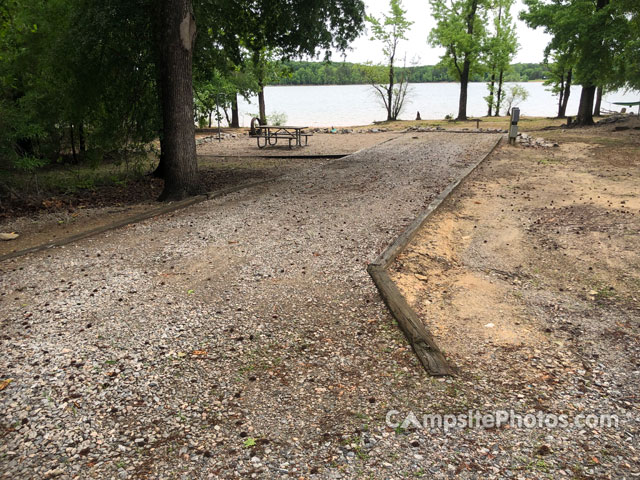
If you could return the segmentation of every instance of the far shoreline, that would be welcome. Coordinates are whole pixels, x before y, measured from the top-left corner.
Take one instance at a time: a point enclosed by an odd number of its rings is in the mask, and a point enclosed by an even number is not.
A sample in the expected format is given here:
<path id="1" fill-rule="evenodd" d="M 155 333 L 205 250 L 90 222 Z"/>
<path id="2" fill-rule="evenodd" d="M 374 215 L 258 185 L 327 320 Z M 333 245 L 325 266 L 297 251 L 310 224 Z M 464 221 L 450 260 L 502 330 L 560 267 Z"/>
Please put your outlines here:
<path id="1" fill-rule="evenodd" d="M 320 87 L 329 86 L 336 87 L 359 86 L 371 86 L 371 83 L 351 83 L 347 84 L 270 84 L 264 87 Z M 437 82 L 409 82 L 409 85 L 435 84 L 458 84 L 461 82 L 451 81 L 439 81 Z M 526 83 L 542 83 L 546 80 L 540 79 L 535 80 L 502 82 L 503 84 Z M 481 81 L 471 82 L 470 80 L 469 84 L 485 84 L 489 82 Z"/>

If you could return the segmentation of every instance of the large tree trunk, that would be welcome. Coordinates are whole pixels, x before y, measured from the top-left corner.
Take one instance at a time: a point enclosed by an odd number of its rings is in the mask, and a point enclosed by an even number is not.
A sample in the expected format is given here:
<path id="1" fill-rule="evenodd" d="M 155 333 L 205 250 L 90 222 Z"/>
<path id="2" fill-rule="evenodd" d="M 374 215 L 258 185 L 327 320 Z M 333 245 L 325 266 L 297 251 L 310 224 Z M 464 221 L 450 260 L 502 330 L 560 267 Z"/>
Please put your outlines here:
<path id="1" fill-rule="evenodd" d="M 600 116 L 601 114 L 601 104 L 603 93 L 603 87 L 599 86 L 600 87 L 597 87 L 595 104 L 593 114 L 595 116 Z"/>
<path id="2" fill-rule="evenodd" d="M 463 66 L 460 78 L 460 87 L 459 108 L 457 120 L 467 120 L 467 115 L 466 111 L 467 105 L 467 97 L 468 87 L 470 68 L 470 62 L 467 60 L 465 60 Z"/>
<path id="3" fill-rule="evenodd" d="M 199 193 L 199 187 L 196 156 L 192 77 L 192 59 L 196 30 L 196 26 L 192 8 L 191 0 L 159 0 L 160 7 L 156 18 L 160 41 L 160 53 L 161 99 L 163 123 L 162 161 L 163 165 L 162 171 L 165 185 L 159 200 L 178 200 Z"/>
<path id="4" fill-rule="evenodd" d="M 505 70 L 501 69 L 499 74 L 498 87 L 497 96 L 496 94 L 495 112 L 494 116 L 498 117 L 500 114 L 500 110 L 502 99 L 502 92 L 504 71 Z"/>
<path id="5" fill-rule="evenodd" d="M 239 128 L 239 111 L 238 106 L 237 93 L 236 92 L 233 96 L 232 105 L 231 110 L 232 108 L 232 115 L 230 127 L 233 128 Z"/>
<path id="6" fill-rule="evenodd" d="M 258 83 L 259 88 L 258 92 L 259 114 L 260 124 L 267 125 L 266 112 L 264 94 L 264 86 L 261 78 Z"/>
<path id="7" fill-rule="evenodd" d="M 594 98 L 596 91 L 596 86 L 592 84 L 597 82 L 598 75 L 582 84 L 582 89 L 576 123 L 579 126 L 588 126 L 594 124 L 593 117 Z M 592 47 L 597 48 L 602 47 L 604 31 L 594 31 L 590 39 Z M 603 9 L 609 2 L 609 0 L 597 0 L 596 5 L 596 11 Z M 597 72 L 597 67 L 594 67 L 596 74 Z"/>
<path id="8" fill-rule="evenodd" d="M 457 120 L 467 120 L 466 108 L 467 106 L 467 95 L 470 72 L 469 52 L 466 52 L 462 70 L 460 74 L 461 89 L 460 91 L 459 108 Z M 466 19 L 467 31 L 468 35 L 472 38 L 474 27 L 474 21 L 478 4 L 478 0 L 472 0 L 471 8 Z"/>
<path id="9" fill-rule="evenodd" d="M 165 153 L 164 155 L 165 150 L 164 145 L 163 133 L 162 130 L 159 134 L 159 142 L 160 146 L 159 161 L 158 165 L 151 175 L 156 178 L 164 179 L 166 174 L 166 167 L 167 163 L 165 160 Z"/>
<path id="10" fill-rule="evenodd" d="M 575 125 L 584 126 L 594 125 L 593 116 L 593 108 L 594 98 L 596 90 L 596 86 L 583 86 L 582 88 L 578 112 Z"/>

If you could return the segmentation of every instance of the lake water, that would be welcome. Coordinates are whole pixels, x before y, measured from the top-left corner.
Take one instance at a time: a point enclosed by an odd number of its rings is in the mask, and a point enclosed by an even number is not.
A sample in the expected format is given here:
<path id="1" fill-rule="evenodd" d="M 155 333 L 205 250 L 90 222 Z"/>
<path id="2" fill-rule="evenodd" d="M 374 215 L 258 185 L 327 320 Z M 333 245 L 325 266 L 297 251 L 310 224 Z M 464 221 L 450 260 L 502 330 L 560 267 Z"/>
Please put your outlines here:
<path id="1" fill-rule="evenodd" d="M 386 118 L 386 112 L 372 92 L 372 87 L 368 85 L 349 85 L 345 86 L 270 86 L 265 88 L 265 100 L 267 115 L 277 112 L 286 113 L 286 123 L 290 125 L 319 126 L 343 126 L 366 125 Z M 420 111 L 422 119 L 443 119 L 447 114 L 458 115 L 459 83 L 424 83 L 409 85 L 410 91 L 400 119 L 415 119 L 416 111 Z M 519 84 L 528 90 L 530 97 L 519 105 L 522 115 L 554 117 L 557 112 L 557 98 L 551 94 L 541 82 L 528 82 Z M 469 116 L 484 116 L 487 112 L 486 102 L 482 99 L 488 94 L 486 83 L 469 83 L 467 112 Z M 640 93 L 619 91 L 605 94 L 602 103 L 603 108 L 618 111 L 622 108 L 611 103 L 618 101 L 640 101 Z M 241 126 L 248 126 L 251 118 L 258 112 L 257 101 L 254 97 L 250 103 L 240 99 Z M 577 113 L 581 88 L 577 86 L 572 89 L 566 115 L 573 115 Z M 506 88 L 515 83 L 506 83 Z M 634 113 L 638 107 L 633 107 Z"/>

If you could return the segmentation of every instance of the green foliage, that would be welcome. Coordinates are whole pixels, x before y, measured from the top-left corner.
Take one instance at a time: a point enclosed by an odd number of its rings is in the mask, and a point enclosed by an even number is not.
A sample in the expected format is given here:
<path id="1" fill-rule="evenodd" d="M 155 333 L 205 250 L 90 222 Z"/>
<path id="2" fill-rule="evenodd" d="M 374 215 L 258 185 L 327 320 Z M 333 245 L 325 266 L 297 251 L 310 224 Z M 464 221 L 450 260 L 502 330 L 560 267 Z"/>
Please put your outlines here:
<path id="1" fill-rule="evenodd" d="M 553 37 L 547 48 L 547 54 L 555 57 L 557 62 L 565 65 L 569 63 L 575 67 L 576 83 L 586 86 L 594 85 L 615 88 L 634 85 L 633 69 L 638 64 L 632 60 L 638 58 L 637 49 L 640 34 L 637 3 L 632 0 L 559 0 L 549 3 L 539 0 L 524 0 L 527 10 L 522 12 L 520 16 L 531 28 L 542 28 Z"/>
<path id="2" fill-rule="evenodd" d="M 482 68 L 482 60 L 487 47 L 487 31 L 489 0 L 453 0 L 449 2 L 445 0 L 430 0 L 434 19 L 437 23 L 436 27 L 429 33 L 429 43 L 435 47 L 445 47 L 445 52 L 441 60 L 443 65 L 447 66 L 451 74 L 457 81 L 461 80 L 466 62 L 468 62 L 470 73 Z"/>
<path id="3" fill-rule="evenodd" d="M 273 112 L 272 114 L 267 116 L 267 120 L 269 125 L 273 125 L 280 126 L 285 125 L 287 121 L 287 117 L 286 113 L 282 112 Z"/>
<path id="4" fill-rule="evenodd" d="M 159 32 L 154 26 L 159 6 L 150 0 L 4 0 L 0 5 L 0 169 L 35 170 L 56 159 L 73 157 L 74 162 L 90 161 L 94 163 L 119 156 L 124 158 L 159 136 L 162 144 L 164 126 L 161 111 L 161 81 L 165 72 L 160 69 Z M 361 0 L 319 0 L 310 7 L 304 0 L 249 0 L 234 2 L 215 0 L 193 0 L 198 31 L 194 60 L 194 69 L 197 118 L 212 111 L 213 100 L 221 90 L 226 93 L 224 108 L 236 94 L 247 95 L 256 89 L 255 77 L 246 66 L 247 52 L 266 49 L 287 58 L 316 54 L 318 49 L 345 48 L 362 30 L 364 22 L 364 6 Z"/>
<path id="5" fill-rule="evenodd" d="M 497 89 L 500 93 L 504 79 L 504 73 L 509 69 L 510 63 L 518 48 L 517 36 L 515 30 L 515 26 L 510 11 L 514 0 L 495 0 L 495 3 L 491 7 L 492 23 L 493 29 L 487 38 L 486 49 L 485 62 L 489 76 L 488 88 L 489 94 L 485 99 L 488 106 L 488 113 L 490 116 L 495 105 L 496 116 L 500 109 L 500 98 L 496 96 L 496 80 L 497 82 Z"/>
<path id="6" fill-rule="evenodd" d="M 429 43 L 433 46 L 440 46 L 445 48 L 445 53 L 441 58 L 441 62 L 448 67 L 450 71 L 461 84 L 460 93 L 459 109 L 457 119 L 466 120 L 467 92 L 468 83 L 473 73 L 484 69 L 484 56 L 488 47 L 488 39 L 486 27 L 488 20 L 488 11 L 491 5 L 491 0 L 430 0 L 433 16 L 437 23 L 429 35 Z"/>
<path id="7" fill-rule="evenodd" d="M 508 88 L 506 98 L 505 96 L 506 110 L 506 115 L 511 115 L 511 108 L 516 106 L 527 99 L 530 93 L 523 87 L 519 85 L 513 85 Z"/>
<path id="8" fill-rule="evenodd" d="M 283 64 L 289 73 L 285 76 L 279 77 L 268 82 L 269 85 L 343 85 L 368 84 L 371 78 L 379 78 L 383 83 L 386 70 L 383 66 L 367 64 L 355 64 L 347 62 L 330 62 L 288 61 Z M 420 66 L 394 67 L 398 75 L 404 75 L 409 83 L 452 82 L 457 81 L 444 65 L 426 65 Z M 548 75 L 550 64 L 539 63 L 519 63 L 510 65 L 505 73 L 504 82 L 522 82 L 545 79 Z M 472 73 L 470 80 L 476 82 L 488 81 L 489 71 Z"/>
<path id="9" fill-rule="evenodd" d="M 390 8 L 389 14 L 384 14 L 381 20 L 367 14 L 366 19 L 370 26 L 372 32 L 371 41 L 380 41 L 383 45 L 383 53 L 389 60 L 391 66 L 396 56 L 398 44 L 402 40 L 406 40 L 406 33 L 414 22 L 405 19 L 406 11 L 402 9 L 401 0 L 390 0 L 389 4 Z"/>
<path id="10" fill-rule="evenodd" d="M 384 14 L 382 21 L 372 16 L 367 16 L 366 20 L 370 25 L 372 32 L 371 40 L 381 42 L 383 46 L 383 52 L 387 58 L 387 83 L 380 82 L 377 75 L 372 76 L 370 82 L 387 112 L 387 121 L 396 120 L 402 109 L 407 92 L 407 80 L 405 74 L 396 75 L 395 68 L 395 62 L 398 46 L 401 40 L 407 40 L 405 35 L 413 23 L 405 18 L 406 11 L 402 9 L 401 0 L 390 0 L 390 7 L 389 14 Z M 374 73 L 378 70 L 370 70 L 369 73 Z"/>

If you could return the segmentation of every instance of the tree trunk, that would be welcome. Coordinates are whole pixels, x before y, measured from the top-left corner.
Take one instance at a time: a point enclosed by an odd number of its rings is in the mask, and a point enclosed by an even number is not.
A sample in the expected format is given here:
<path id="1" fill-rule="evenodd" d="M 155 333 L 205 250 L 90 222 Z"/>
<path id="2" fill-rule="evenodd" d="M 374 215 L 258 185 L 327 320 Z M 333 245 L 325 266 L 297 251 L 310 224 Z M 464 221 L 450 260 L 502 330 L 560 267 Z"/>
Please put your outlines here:
<path id="1" fill-rule="evenodd" d="M 461 90 L 460 91 L 459 108 L 457 120 L 467 120 L 466 108 L 467 106 L 467 95 L 470 72 L 470 65 L 469 54 L 465 52 L 463 67 L 460 73 Z M 472 0 L 471 8 L 466 19 L 467 29 L 467 33 L 471 38 L 473 35 L 474 21 L 478 4 L 478 0 Z"/>
<path id="2" fill-rule="evenodd" d="M 164 140 L 162 143 L 163 169 L 165 184 L 159 200 L 177 200 L 199 193 L 199 187 L 196 156 L 192 77 L 192 59 L 196 30 L 191 0 L 161 0 L 157 18 L 160 40 L 160 52 L 161 98 Z"/>
<path id="3" fill-rule="evenodd" d="M 391 57 L 389 68 L 389 86 L 387 90 L 388 103 L 387 104 L 387 121 L 391 121 L 396 119 L 393 114 L 393 102 L 392 104 L 393 97 L 394 75 L 393 57 Z"/>
<path id="4" fill-rule="evenodd" d="M 79 132 L 78 130 L 79 137 L 79 141 L 80 155 L 83 159 L 86 151 L 86 148 L 84 132 L 83 122 L 79 122 Z"/>
<path id="5" fill-rule="evenodd" d="M 75 145 L 74 130 L 74 126 L 72 123 L 69 130 L 70 132 L 70 142 L 72 151 L 72 155 L 73 163 L 76 164 L 78 159 L 77 160 L 77 155 Z"/>
<path id="6" fill-rule="evenodd" d="M 212 126 L 212 111 L 210 111 L 208 117 L 208 127 L 211 128 Z"/>
<path id="7" fill-rule="evenodd" d="M 489 96 L 488 94 L 489 99 L 487 103 L 488 103 L 488 111 L 487 116 L 490 117 L 492 116 L 493 105 L 494 101 L 495 76 L 495 67 L 492 67 L 491 79 L 489 89 Z"/>
<path id="8" fill-rule="evenodd" d="M 165 153 L 164 155 L 165 150 L 164 145 L 163 133 L 162 130 L 159 134 L 159 142 L 160 146 L 159 161 L 158 165 L 151 175 L 156 178 L 164 179 L 166 174 L 166 166 L 167 164 L 165 160 Z"/>
<path id="9" fill-rule="evenodd" d="M 494 116 L 498 117 L 500 114 L 500 110 L 502 98 L 502 93 L 503 79 L 504 71 L 505 70 L 501 69 L 499 74 L 498 87 L 497 95 L 496 97 L 495 112 Z"/>
<path id="10" fill-rule="evenodd" d="M 594 98 L 596 90 L 596 86 L 583 86 L 581 91 L 580 102 L 578 112 L 576 119 L 576 125 L 581 126 L 588 126 L 594 124 L 593 117 L 593 108 Z"/>
<path id="11" fill-rule="evenodd" d="M 231 118 L 230 120 L 228 109 L 226 105 L 225 104 L 222 108 L 228 125 L 231 126 Z"/>
<path id="12" fill-rule="evenodd" d="M 467 120 L 467 115 L 466 111 L 467 103 L 467 99 L 468 85 L 470 69 L 470 62 L 467 60 L 465 60 L 463 66 L 460 78 L 460 87 L 459 108 L 457 120 Z"/>
<path id="13" fill-rule="evenodd" d="M 259 88 L 258 92 L 259 114 L 260 124 L 267 125 L 266 112 L 264 94 L 264 86 L 262 80 L 259 80 L 258 84 Z"/>
<path id="14" fill-rule="evenodd" d="M 565 82 L 564 71 L 560 79 L 560 88 L 558 102 L 558 112 L 557 116 L 558 118 L 562 118 L 564 117 L 561 112 L 562 112 L 563 99 L 564 95 L 564 90 Z"/>
<path id="15" fill-rule="evenodd" d="M 597 87 L 595 104 L 593 114 L 595 116 L 600 116 L 601 114 L 601 104 L 603 93 L 603 87 L 599 86 L 600 87 Z"/>
<path id="16" fill-rule="evenodd" d="M 232 108 L 231 128 L 239 128 L 239 112 L 238 105 L 237 94 L 236 92 L 233 96 L 231 110 Z"/>
<path id="17" fill-rule="evenodd" d="M 566 115 L 566 110 L 571 90 L 572 74 L 572 68 L 570 68 L 567 73 L 566 81 L 565 82 L 564 91 L 561 108 L 559 112 L 559 118 L 564 118 Z"/>

